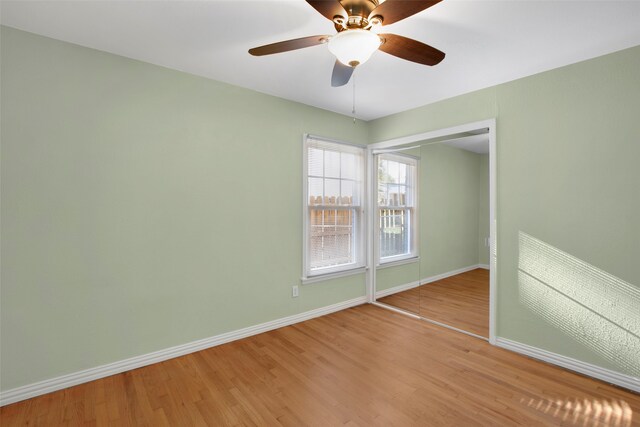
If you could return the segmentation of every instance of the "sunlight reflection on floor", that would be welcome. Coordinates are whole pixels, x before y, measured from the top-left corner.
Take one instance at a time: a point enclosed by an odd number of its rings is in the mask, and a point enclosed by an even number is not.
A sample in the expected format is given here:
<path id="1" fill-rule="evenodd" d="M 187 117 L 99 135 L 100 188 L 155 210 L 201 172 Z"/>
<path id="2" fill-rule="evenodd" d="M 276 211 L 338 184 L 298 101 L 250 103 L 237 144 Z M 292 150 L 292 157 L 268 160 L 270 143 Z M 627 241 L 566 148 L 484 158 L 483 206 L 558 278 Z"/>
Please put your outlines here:
<path id="1" fill-rule="evenodd" d="M 616 427 L 627 427 L 631 426 L 633 417 L 633 412 L 629 405 L 623 400 L 603 400 L 583 398 L 567 399 L 544 399 L 522 398 L 520 402 L 536 410 L 552 416 L 562 422 L 563 425 L 597 426 Z"/>

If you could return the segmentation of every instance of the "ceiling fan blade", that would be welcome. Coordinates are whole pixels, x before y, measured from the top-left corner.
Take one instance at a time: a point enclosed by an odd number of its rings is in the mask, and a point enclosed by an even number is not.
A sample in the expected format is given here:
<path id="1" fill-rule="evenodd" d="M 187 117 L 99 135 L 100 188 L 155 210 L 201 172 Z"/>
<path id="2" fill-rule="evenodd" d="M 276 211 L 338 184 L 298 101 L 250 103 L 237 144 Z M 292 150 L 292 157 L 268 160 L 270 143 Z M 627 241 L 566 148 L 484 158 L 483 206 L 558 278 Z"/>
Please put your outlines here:
<path id="1" fill-rule="evenodd" d="M 394 34 L 379 34 L 383 41 L 379 49 L 391 55 L 410 61 L 431 66 L 438 64 L 444 59 L 445 53 L 435 48 L 415 40 Z"/>
<path id="2" fill-rule="evenodd" d="M 348 16 L 344 8 L 338 0 L 306 0 L 311 6 L 328 19 L 332 21 L 335 16 L 342 16 L 346 20 Z"/>
<path id="3" fill-rule="evenodd" d="M 338 87 L 346 85 L 349 81 L 354 71 L 354 67 L 344 65 L 340 61 L 336 60 L 333 70 L 331 79 L 331 83 L 332 87 Z"/>
<path id="4" fill-rule="evenodd" d="M 369 16 L 369 19 L 377 15 L 383 17 L 382 25 L 388 25 L 394 23 L 418 13 L 438 3 L 443 0 L 386 0 L 385 2 L 379 5 L 373 10 Z"/>
<path id="5" fill-rule="evenodd" d="M 266 45 L 250 49 L 249 52 L 251 55 L 258 56 L 268 55 L 278 53 L 300 49 L 326 43 L 330 36 L 326 35 L 315 35 L 317 36 L 312 36 L 284 41 Z"/>

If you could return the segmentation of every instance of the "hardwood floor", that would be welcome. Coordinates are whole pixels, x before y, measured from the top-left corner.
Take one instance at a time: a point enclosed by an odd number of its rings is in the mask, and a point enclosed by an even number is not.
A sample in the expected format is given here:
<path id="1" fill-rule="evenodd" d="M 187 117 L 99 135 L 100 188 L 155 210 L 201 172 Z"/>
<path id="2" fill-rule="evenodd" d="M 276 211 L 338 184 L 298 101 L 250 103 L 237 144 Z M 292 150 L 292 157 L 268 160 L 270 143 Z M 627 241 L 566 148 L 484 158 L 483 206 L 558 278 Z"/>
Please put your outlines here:
<path id="1" fill-rule="evenodd" d="M 138 425 L 161 426 L 205 425 L 366 426 L 384 425 L 411 426 L 490 426 L 523 425 L 640 426 L 640 396 L 589 378 L 494 347 L 481 340 L 369 305 L 364 305 L 227 344 L 4 407 L 0 411 L 0 424 L 4 427 L 19 425 Z"/>
<path id="2" fill-rule="evenodd" d="M 393 306 L 415 314 L 420 314 L 420 287 L 416 287 L 411 289 L 393 294 L 382 298 L 377 299 L 378 302 Z"/>
<path id="3" fill-rule="evenodd" d="M 430 319 L 485 337 L 489 337 L 489 271 L 484 269 L 477 269 L 470 271 L 379 299 L 379 301 L 417 314 L 423 317 Z"/>
<path id="4" fill-rule="evenodd" d="M 477 269 L 424 285 L 420 287 L 420 315 L 484 337 L 489 337 L 489 271 L 484 269 Z"/>

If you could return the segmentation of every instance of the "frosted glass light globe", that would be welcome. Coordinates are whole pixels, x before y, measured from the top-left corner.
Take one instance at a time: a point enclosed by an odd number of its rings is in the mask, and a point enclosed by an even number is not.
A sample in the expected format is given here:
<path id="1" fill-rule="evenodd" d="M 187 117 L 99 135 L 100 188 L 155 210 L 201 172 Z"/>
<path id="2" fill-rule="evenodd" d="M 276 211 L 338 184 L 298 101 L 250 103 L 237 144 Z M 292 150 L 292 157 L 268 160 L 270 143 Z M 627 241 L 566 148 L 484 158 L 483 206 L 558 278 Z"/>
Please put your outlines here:
<path id="1" fill-rule="evenodd" d="M 379 47 L 381 43 L 380 37 L 371 31 L 358 29 L 341 31 L 331 38 L 328 43 L 328 49 L 342 64 L 354 67 L 367 61 L 371 56 Z"/>

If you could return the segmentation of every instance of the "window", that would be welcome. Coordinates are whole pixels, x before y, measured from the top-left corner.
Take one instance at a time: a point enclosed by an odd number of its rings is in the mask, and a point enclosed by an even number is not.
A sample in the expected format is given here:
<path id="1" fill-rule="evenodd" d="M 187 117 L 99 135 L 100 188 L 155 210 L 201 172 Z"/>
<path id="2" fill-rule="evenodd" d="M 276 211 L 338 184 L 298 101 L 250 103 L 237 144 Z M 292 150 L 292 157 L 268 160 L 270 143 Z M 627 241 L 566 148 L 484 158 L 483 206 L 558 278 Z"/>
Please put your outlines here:
<path id="1" fill-rule="evenodd" d="M 310 277 L 363 267 L 363 203 L 362 196 L 364 192 L 364 148 L 352 145 L 326 141 L 307 135 L 304 148 L 306 169 L 305 200 L 305 277 Z"/>
<path id="2" fill-rule="evenodd" d="M 400 155 L 383 154 L 378 156 L 377 169 L 377 174 L 379 254 L 379 263 L 383 263 L 410 258 L 417 256 L 416 245 L 416 213 L 417 199 L 416 195 L 417 171 L 417 160 L 411 157 Z"/>

